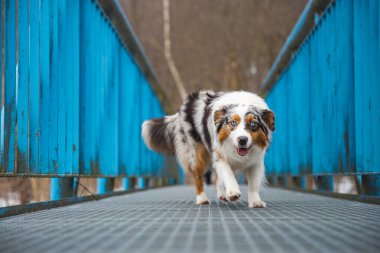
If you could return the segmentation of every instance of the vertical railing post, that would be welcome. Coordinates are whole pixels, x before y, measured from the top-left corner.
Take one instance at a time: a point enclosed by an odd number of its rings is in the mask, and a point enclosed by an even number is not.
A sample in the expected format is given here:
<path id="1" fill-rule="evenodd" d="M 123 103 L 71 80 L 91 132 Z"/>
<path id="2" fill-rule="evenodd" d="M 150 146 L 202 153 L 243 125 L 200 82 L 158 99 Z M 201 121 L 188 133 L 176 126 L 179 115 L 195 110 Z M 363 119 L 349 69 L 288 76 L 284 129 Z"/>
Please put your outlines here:
<path id="1" fill-rule="evenodd" d="M 77 180 L 72 177 L 68 177 L 64 178 L 51 178 L 50 183 L 51 183 L 50 192 L 50 199 L 53 200 L 57 200 L 65 198 L 74 197 L 76 196 L 76 192 L 77 186 L 76 181 Z"/>
<path id="2" fill-rule="evenodd" d="M 177 181 L 176 178 L 172 177 L 170 177 L 169 180 L 169 185 L 175 185 Z"/>
<path id="3" fill-rule="evenodd" d="M 114 187 L 114 179 L 112 178 L 98 178 L 97 181 L 97 193 L 100 194 L 104 194 L 110 192 L 112 192 Z"/>
<path id="4" fill-rule="evenodd" d="M 279 184 L 279 182 L 277 174 L 275 174 L 271 175 L 271 177 L 272 183 L 270 183 L 274 186 L 278 186 Z"/>
<path id="5" fill-rule="evenodd" d="M 361 185 L 362 193 L 362 194 L 371 196 L 375 196 L 379 197 L 380 195 L 380 176 L 378 175 L 362 175 L 362 179 L 361 181 L 362 187 Z"/>
<path id="6" fill-rule="evenodd" d="M 138 189 L 145 189 L 147 186 L 147 182 L 146 178 L 142 177 L 138 177 Z"/>
<path id="7" fill-rule="evenodd" d="M 300 176 L 300 185 L 301 189 L 306 190 L 308 186 L 307 181 L 307 176 L 303 175 L 304 176 Z"/>
<path id="8" fill-rule="evenodd" d="M 316 180 L 317 191 L 324 191 L 333 192 L 334 190 L 334 180 L 333 176 L 318 176 L 317 175 Z"/>
<path id="9" fill-rule="evenodd" d="M 128 177 L 124 178 L 122 178 L 122 188 L 124 191 L 128 191 L 134 189 L 134 184 L 132 179 Z"/>
<path id="10" fill-rule="evenodd" d="M 156 177 L 153 177 L 149 178 L 149 180 L 148 187 L 150 188 L 154 188 L 159 186 L 159 179 Z"/>

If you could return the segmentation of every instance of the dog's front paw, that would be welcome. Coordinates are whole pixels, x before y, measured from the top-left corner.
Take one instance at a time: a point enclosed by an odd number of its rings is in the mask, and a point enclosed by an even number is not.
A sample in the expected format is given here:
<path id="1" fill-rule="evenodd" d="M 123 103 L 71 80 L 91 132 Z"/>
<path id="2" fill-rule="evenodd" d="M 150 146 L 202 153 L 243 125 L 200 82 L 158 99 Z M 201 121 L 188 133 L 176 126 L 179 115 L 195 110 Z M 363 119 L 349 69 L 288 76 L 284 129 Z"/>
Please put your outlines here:
<path id="1" fill-rule="evenodd" d="M 208 199 L 206 194 L 203 191 L 202 193 L 196 196 L 196 204 L 199 205 L 206 205 L 210 203 L 209 199 Z"/>
<path id="2" fill-rule="evenodd" d="M 241 192 L 239 191 L 228 191 L 227 194 L 226 199 L 229 201 L 235 201 L 239 199 L 241 195 Z"/>
<path id="3" fill-rule="evenodd" d="M 249 203 L 249 208 L 264 208 L 266 207 L 266 203 L 265 202 L 261 200 L 256 200 L 258 201 L 254 201 L 251 203 Z"/>
<path id="4" fill-rule="evenodd" d="M 216 196 L 218 197 L 218 199 L 222 201 L 228 201 L 225 195 L 221 194 Z"/>

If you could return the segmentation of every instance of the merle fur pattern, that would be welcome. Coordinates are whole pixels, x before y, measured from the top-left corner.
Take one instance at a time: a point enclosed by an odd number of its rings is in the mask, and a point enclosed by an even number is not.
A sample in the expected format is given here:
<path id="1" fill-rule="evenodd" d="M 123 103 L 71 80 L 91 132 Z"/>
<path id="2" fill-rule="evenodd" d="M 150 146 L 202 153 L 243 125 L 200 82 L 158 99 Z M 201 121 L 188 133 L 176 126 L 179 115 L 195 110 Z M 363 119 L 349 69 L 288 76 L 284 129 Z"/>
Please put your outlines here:
<path id="1" fill-rule="evenodd" d="M 274 129 L 274 116 L 263 99 L 252 93 L 246 92 L 216 92 L 208 90 L 196 92 L 189 95 L 176 114 L 145 121 L 142 127 L 142 136 L 148 147 L 158 152 L 176 155 L 181 166 L 186 170 L 192 171 L 197 162 L 197 150 L 202 144 L 209 154 L 214 167 L 218 175 L 217 190 L 219 195 L 223 195 L 228 200 L 241 195 L 236 182 L 227 175 L 225 171 L 247 170 L 254 180 L 249 201 L 250 207 L 264 207 L 265 203 L 261 201 L 258 195 L 258 187 L 264 180 L 264 169 L 263 160 L 266 149 L 269 145 Z M 245 117 L 249 114 L 254 115 L 259 127 L 265 135 L 268 144 L 263 148 L 255 146 L 255 141 L 244 127 L 240 132 L 232 133 L 228 140 L 223 143 L 217 140 L 221 129 L 227 126 L 233 115 L 239 115 L 243 125 Z M 250 149 L 247 157 L 241 157 L 236 154 L 237 146 L 235 138 L 237 134 L 246 136 L 250 139 Z M 250 168 L 258 168 L 259 173 L 252 172 Z M 221 119 L 215 120 L 216 115 L 221 115 Z"/>

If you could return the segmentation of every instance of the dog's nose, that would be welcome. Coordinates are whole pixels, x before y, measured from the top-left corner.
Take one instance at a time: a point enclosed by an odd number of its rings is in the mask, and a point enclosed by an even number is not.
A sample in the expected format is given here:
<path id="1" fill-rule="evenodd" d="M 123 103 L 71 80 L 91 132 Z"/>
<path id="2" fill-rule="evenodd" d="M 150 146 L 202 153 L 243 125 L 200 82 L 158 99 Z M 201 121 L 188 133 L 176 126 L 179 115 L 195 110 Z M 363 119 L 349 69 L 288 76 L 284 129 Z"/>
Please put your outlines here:
<path id="1" fill-rule="evenodd" d="M 239 136 L 237 140 L 238 140 L 238 144 L 244 146 L 242 145 L 246 145 L 248 141 L 248 138 L 244 136 Z"/>

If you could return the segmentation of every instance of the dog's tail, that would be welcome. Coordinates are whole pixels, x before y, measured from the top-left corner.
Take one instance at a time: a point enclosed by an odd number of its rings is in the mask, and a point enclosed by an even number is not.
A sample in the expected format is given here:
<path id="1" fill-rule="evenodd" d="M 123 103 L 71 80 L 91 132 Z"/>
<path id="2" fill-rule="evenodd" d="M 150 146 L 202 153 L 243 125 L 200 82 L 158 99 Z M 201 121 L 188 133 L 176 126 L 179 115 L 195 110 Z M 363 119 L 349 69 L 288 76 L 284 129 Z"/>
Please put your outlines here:
<path id="1" fill-rule="evenodd" d="M 174 131 L 176 122 L 178 118 L 178 113 L 173 115 L 167 116 L 160 118 L 155 118 L 148 120 L 144 121 L 142 125 L 142 136 L 146 145 L 152 150 L 160 153 L 169 154 L 175 154 Z"/>

